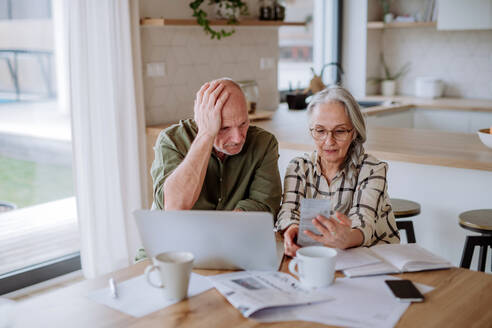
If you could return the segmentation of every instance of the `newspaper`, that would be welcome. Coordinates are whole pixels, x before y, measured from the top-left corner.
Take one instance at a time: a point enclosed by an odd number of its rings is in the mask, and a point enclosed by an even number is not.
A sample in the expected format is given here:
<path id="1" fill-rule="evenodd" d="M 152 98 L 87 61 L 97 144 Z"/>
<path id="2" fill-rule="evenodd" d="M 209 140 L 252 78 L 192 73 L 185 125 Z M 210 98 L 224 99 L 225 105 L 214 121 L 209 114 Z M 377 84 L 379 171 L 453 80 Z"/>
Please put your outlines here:
<path id="1" fill-rule="evenodd" d="M 298 235 L 297 244 L 301 246 L 307 246 L 320 245 L 322 244 L 312 239 L 305 234 L 304 231 L 308 230 L 316 234 L 320 233 L 312 223 L 312 220 L 318 216 L 318 215 L 322 215 L 328 218 L 331 216 L 331 203 L 329 199 L 307 199 L 303 198 L 305 199 L 301 199 L 300 214 L 300 222 Z"/>
<path id="2" fill-rule="evenodd" d="M 335 300 L 326 290 L 318 290 L 302 288 L 298 281 L 288 274 L 280 272 L 258 271 L 243 271 L 233 273 L 217 275 L 209 277 L 210 281 L 214 286 L 228 301 L 232 305 L 239 310 L 244 317 L 249 317 L 259 310 L 276 307 L 305 304 Z"/>

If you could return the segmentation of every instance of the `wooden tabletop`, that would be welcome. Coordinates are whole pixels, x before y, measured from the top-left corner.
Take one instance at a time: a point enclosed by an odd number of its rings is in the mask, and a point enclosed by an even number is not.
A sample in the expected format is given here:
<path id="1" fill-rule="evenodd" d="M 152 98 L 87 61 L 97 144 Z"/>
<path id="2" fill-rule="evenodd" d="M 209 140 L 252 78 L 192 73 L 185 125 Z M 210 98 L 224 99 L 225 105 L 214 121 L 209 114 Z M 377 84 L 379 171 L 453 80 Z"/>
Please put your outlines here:
<path id="1" fill-rule="evenodd" d="M 375 127 L 368 129 L 365 150 L 382 160 L 389 160 L 470 169 L 492 171 L 492 151 L 480 142 L 478 135 L 419 129 Z M 285 106 L 281 106 L 275 113 L 271 120 L 260 121 L 252 123 L 273 133 L 278 139 L 280 148 L 308 151 L 314 150 L 314 144 L 308 132 L 308 120 L 306 111 L 289 111 Z"/>
<path id="2" fill-rule="evenodd" d="M 70 327 L 218 327 L 326 327 L 322 325 L 308 322 L 289 322 L 266 324 L 261 324 L 249 319 L 245 319 L 218 291 L 212 289 L 176 304 L 140 318 L 132 317 L 90 300 L 87 295 L 90 291 L 107 287 L 108 277 L 112 276 L 118 281 L 123 281 L 142 274 L 149 261 L 145 261 L 114 273 L 91 280 L 87 280 L 66 288 L 21 302 L 17 309 L 16 327 L 57 327 L 65 324 Z M 412 304 L 398 322 L 397 327 L 489 327 L 492 320 L 492 312 L 489 307 L 492 302 L 492 275 L 459 268 L 452 269 L 402 274 L 397 276 L 435 287 L 433 291 L 427 294 L 425 302 Z M 219 273 L 219 271 L 203 270 L 195 270 L 196 273 L 207 275 Z M 282 264 L 282 271 L 286 271 L 288 260 Z"/>

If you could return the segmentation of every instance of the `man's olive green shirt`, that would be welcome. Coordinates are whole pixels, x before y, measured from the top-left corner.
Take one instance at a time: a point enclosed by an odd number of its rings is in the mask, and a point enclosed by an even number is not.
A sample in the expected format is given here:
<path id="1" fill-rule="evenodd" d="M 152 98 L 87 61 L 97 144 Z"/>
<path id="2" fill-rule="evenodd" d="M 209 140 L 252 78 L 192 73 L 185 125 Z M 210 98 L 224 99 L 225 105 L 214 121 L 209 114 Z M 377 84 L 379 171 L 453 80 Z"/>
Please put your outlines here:
<path id="1" fill-rule="evenodd" d="M 281 197 L 281 182 L 278 167 L 278 143 L 272 134 L 258 127 L 250 126 L 248 130 L 244 146 L 239 154 L 228 156 L 222 162 L 213 151 L 210 157 L 204 182 L 200 195 L 193 208 L 197 210 L 229 210 L 240 209 L 246 211 L 269 211 L 275 216 L 279 210 Z M 163 209 L 165 201 L 163 187 L 165 180 L 178 166 L 185 158 L 198 131 L 197 124 L 191 119 L 187 119 L 163 130 L 158 137 L 154 148 L 155 158 L 151 168 L 151 174 L 153 181 L 153 208 Z"/>

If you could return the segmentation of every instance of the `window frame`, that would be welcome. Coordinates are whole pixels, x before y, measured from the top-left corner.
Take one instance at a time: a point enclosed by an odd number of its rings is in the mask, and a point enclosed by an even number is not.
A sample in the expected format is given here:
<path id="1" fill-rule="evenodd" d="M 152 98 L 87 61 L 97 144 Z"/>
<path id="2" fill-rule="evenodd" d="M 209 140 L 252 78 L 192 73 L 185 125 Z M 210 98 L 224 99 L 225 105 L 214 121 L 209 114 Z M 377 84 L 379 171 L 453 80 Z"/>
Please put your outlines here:
<path id="1" fill-rule="evenodd" d="M 313 3 L 313 51 L 313 65 L 316 72 L 320 72 L 323 66 L 328 63 L 333 62 L 338 63 L 341 67 L 342 27 L 342 0 L 334 0 L 330 1 L 320 0 L 314 0 Z M 339 75 L 335 69 L 330 71 L 332 75 L 330 81 L 335 81 L 335 83 L 340 83 Z M 291 91 L 287 89 L 279 89 L 280 98 L 281 102 L 285 100 L 285 95 Z"/>

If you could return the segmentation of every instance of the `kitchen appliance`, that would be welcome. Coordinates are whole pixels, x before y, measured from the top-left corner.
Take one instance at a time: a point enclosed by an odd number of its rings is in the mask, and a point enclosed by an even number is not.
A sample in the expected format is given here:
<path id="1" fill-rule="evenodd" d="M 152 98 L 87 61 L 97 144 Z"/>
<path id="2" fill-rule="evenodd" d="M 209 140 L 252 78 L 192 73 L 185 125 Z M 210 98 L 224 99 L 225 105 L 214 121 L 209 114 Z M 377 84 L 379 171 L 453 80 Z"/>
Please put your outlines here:
<path id="1" fill-rule="evenodd" d="M 415 94 L 417 97 L 428 98 L 436 98 L 441 97 L 444 89 L 444 85 L 442 80 L 435 77 L 417 77 L 415 81 Z"/>
<path id="2" fill-rule="evenodd" d="M 259 101 L 259 90 L 257 82 L 253 80 L 248 80 L 244 81 L 237 81 L 237 82 L 241 88 L 246 98 L 248 111 L 249 114 L 253 114 L 256 110 L 258 101 Z"/>

